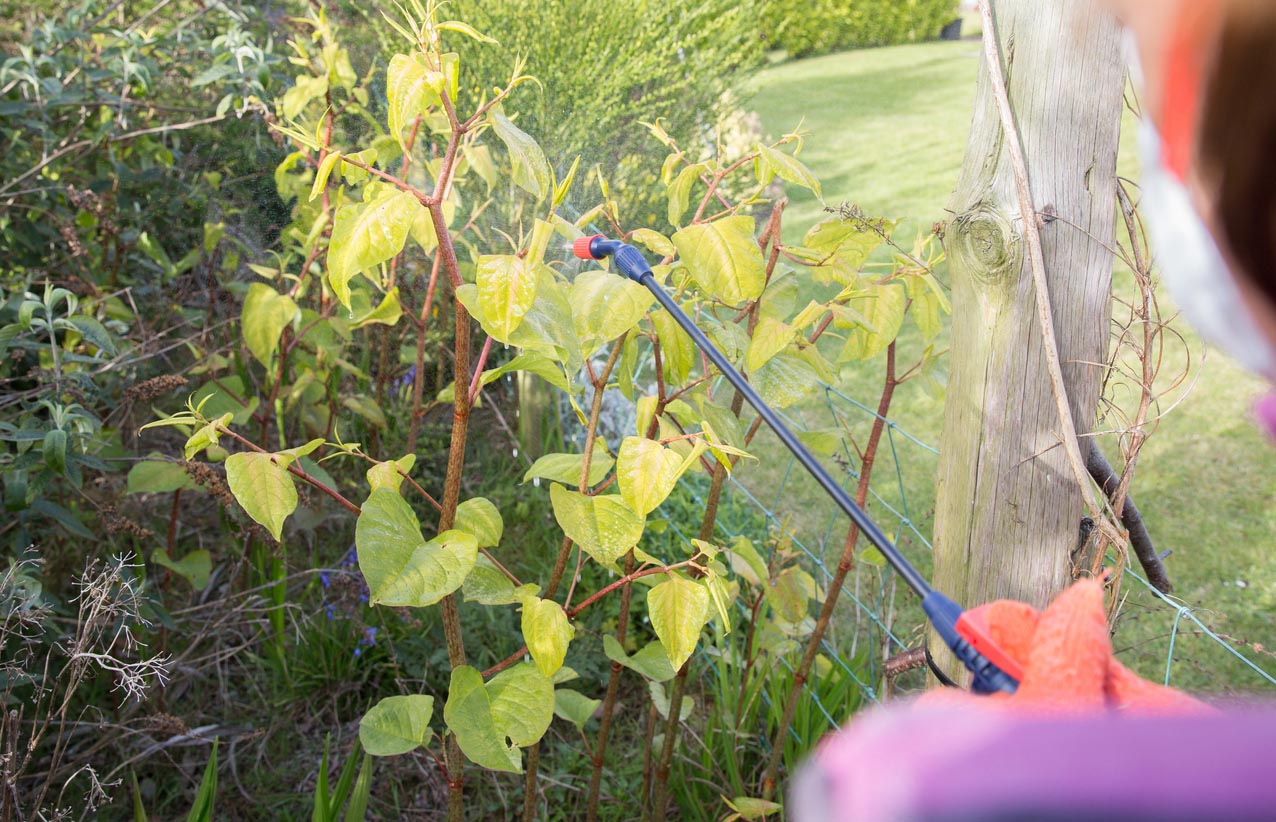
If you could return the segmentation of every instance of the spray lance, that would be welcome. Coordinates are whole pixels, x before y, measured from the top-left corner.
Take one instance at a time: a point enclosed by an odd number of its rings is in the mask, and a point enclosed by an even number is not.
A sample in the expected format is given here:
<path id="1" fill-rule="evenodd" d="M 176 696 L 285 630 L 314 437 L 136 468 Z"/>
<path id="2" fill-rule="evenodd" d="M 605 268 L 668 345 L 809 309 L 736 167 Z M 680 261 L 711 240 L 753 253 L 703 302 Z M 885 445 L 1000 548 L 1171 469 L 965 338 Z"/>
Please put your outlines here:
<path id="1" fill-rule="evenodd" d="M 577 239 L 573 244 L 573 252 L 578 258 L 599 260 L 612 256 L 620 273 L 646 288 L 775 433 L 793 455 L 885 558 L 891 566 L 920 598 L 925 614 L 947 646 L 972 674 L 972 690 L 979 693 L 1015 692 L 1022 677 L 1022 667 L 993 641 L 986 625 L 977 614 L 966 611 L 952 599 L 934 590 L 880 529 L 802 444 L 772 409 L 655 280 L 652 269 L 640 251 L 629 244 L 596 235 Z"/>

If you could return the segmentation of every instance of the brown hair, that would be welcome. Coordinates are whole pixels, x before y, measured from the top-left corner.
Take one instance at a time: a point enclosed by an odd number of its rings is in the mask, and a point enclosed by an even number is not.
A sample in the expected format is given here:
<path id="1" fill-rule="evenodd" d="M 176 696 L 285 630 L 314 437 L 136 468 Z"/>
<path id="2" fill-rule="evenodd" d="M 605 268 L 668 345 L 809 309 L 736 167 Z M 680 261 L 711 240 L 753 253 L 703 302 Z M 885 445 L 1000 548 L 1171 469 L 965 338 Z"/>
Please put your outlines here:
<path id="1" fill-rule="evenodd" d="M 1199 136 L 1199 155 L 1203 177 L 1215 197 L 1218 222 L 1229 250 L 1243 271 L 1237 272 L 1255 283 L 1276 305 L 1276 6 L 1262 3 L 1235 3 L 1222 24 L 1211 78 L 1206 82 Z"/>

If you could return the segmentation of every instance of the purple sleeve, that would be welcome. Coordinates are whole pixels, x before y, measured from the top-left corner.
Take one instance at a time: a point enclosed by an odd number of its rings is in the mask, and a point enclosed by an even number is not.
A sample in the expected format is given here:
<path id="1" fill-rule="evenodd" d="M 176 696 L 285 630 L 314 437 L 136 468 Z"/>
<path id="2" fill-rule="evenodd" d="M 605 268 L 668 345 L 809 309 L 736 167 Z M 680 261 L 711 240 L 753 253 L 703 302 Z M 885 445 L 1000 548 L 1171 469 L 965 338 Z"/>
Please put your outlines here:
<path id="1" fill-rule="evenodd" d="M 973 822 L 977 820 L 1276 820 L 1276 708 L 1267 706 L 1233 710 L 1207 717 L 1131 717 L 1109 714 L 1047 718 L 1005 711 L 897 706 L 857 717 L 846 729 L 826 739 L 796 776 L 790 806 L 794 822 L 861 820 L 868 822 Z"/>

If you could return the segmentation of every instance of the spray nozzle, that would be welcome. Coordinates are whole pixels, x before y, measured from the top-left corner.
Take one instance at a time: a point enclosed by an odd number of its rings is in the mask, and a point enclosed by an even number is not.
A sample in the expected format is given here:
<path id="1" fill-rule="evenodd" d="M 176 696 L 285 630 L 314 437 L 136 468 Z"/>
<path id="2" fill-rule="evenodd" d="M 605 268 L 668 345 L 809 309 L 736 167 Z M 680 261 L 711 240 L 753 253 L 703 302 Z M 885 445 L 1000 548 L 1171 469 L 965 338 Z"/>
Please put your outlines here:
<path id="1" fill-rule="evenodd" d="M 610 240 L 600 234 L 587 237 L 577 238 L 573 243 L 573 253 L 580 259 L 601 259 L 612 255 L 620 272 L 635 282 L 640 282 L 643 276 L 652 274 L 651 268 L 641 253 L 634 247 L 617 240 Z"/>

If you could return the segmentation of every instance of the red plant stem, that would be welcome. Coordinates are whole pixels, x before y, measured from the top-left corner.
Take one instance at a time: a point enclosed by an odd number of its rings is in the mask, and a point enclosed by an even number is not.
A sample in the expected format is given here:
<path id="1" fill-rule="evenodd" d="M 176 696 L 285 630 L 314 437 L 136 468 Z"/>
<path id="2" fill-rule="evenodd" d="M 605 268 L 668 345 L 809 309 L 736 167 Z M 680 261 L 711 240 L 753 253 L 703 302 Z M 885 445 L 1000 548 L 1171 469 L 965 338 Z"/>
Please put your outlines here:
<path id="1" fill-rule="evenodd" d="M 698 556 L 671 565 L 644 569 L 627 574 L 599 590 L 566 612 L 569 619 L 574 619 L 582 612 L 611 593 L 641 578 L 658 574 L 667 574 L 679 569 L 697 564 Z M 485 679 L 503 670 L 516 662 L 528 653 L 528 649 L 525 645 L 500 662 L 482 672 Z"/>
<path id="2" fill-rule="evenodd" d="M 361 512 L 361 508 L 336 491 L 298 467 L 295 461 L 287 466 L 288 472 L 308 483 L 313 487 L 332 498 L 350 512 L 358 516 Z M 222 426 L 217 426 L 218 433 L 229 437 L 252 451 L 265 454 L 270 452 L 235 432 Z"/>
<path id="3" fill-rule="evenodd" d="M 170 513 L 167 536 L 167 552 L 170 558 L 172 558 L 175 545 L 176 534 L 182 489 L 178 488 L 174 492 L 172 505 Z"/>
<path id="4" fill-rule="evenodd" d="M 492 337 L 488 336 L 481 350 L 468 391 L 470 405 L 474 403 L 482 387 L 481 379 L 485 364 L 491 348 L 492 342 Z"/>
<path id="5" fill-rule="evenodd" d="M 855 549 L 861 531 L 852 525 L 848 533 L 840 561 L 827 589 L 828 592 L 802 658 L 795 672 L 793 684 L 785 703 L 783 715 L 772 740 L 772 751 L 763 780 L 763 799 L 769 799 L 774 794 L 778 772 L 785 748 L 785 742 L 797 708 L 797 703 L 825 633 L 829 625 L 846 577 L 854 563 Z M 886 374 L 875 420 L 863 455 L 855 502 L 862 508 L 866 503 L 873 466 L 885 426 L 885 421 L 897 383 L 895 371 L 896 343 L 892 342 L 887 349 Z"/>
<path id="6" fill-rule="evenodd" d="M 416 445 L 421 415 L 425 379 L 424 368 L 426 334 L 435 293 L 442 256 L 436 250 L 425 300 L 417 322 L 417 338 L 415 368 L 411 413 L 407 442 L 408 453 L 414 453 Z"/>

